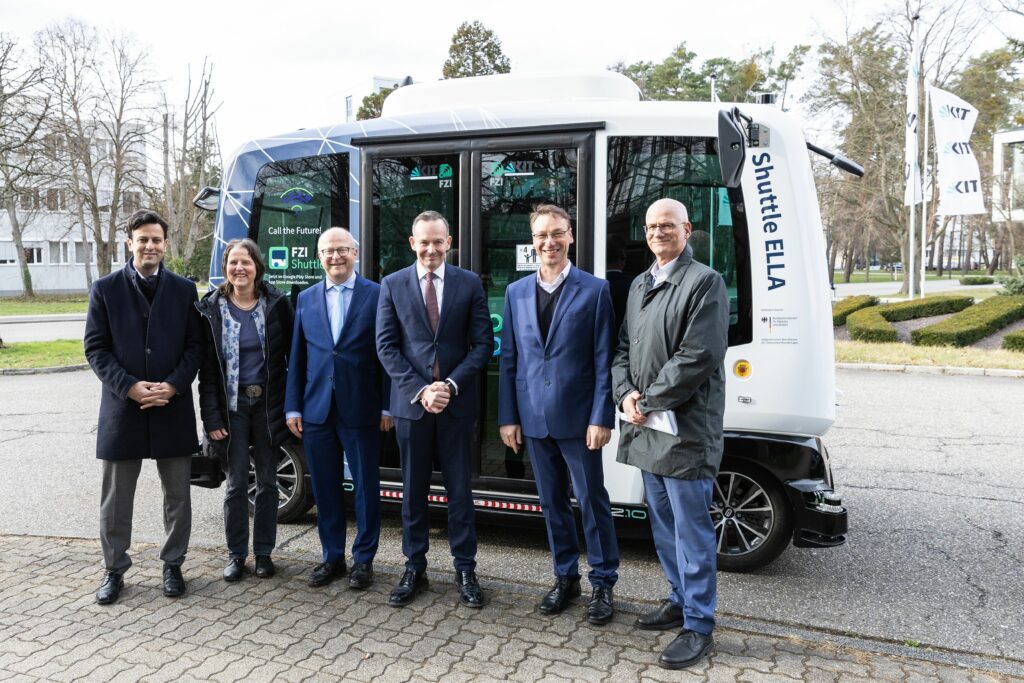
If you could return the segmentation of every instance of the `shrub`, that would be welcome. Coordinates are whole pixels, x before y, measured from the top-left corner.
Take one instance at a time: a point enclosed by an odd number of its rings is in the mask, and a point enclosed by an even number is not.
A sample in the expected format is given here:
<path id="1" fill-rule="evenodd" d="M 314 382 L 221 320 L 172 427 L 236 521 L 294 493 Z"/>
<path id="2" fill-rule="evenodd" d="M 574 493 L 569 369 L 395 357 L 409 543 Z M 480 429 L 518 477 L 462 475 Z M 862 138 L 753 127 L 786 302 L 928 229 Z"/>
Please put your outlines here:
<path id="1" fill-rule="evenodd" d="M 964 276 L 959 279 L 959 284 L 969 286 L 980 285 L 989 285 L 994 284 L 994 278 L 987 276 Z"/>
<path id="2" fill-rule="evenodd" d="M 1003 349 L 1024 352 L 1024 330 L 1010 333 L 1004 336 L 1002 344 Z"/>
<path id="3" fill-rule="evenodd" d="M 877 305 L 878 301 L 876 297 L 868 295 L 862 295 L 847 297 L 834 303 L 832 307 L 834 327 L 840 327 L 846 324 L 846 320 L 849 315 L 854 312 L 868 307 Z"/>
<path id="4" fill-rule="evenodd" d="M 931 346 L 967 346 L 1024 317 L 1024 297 L 1003 296 L 991 298 L 968 308 L 944 320 L 912 332 L 911 336 L 913 344 Z"/>
<path id="5" fill-rule="evenodd" d="M 1000 294 L 1012 296 L 1020 296 L 1024 295 L 1024 275 L 999 278 L 1003 286 L 1004 290 Z M 1024 258 L 1019 258 L 1015 260 L 1019 272 L 1024 272 Z"/>
<path id="6" fill-rule="evenodd" d="M 847 317 L 847 328 L 853 340 L 882 343 L 898 341 L 898 336 L 895 329 L 889 323 L 950 313 L 956 313 L 970 306 L 973 302 L 973 297 L 950 295 L 911 300 L 867 308 L 856 311 Z"/>

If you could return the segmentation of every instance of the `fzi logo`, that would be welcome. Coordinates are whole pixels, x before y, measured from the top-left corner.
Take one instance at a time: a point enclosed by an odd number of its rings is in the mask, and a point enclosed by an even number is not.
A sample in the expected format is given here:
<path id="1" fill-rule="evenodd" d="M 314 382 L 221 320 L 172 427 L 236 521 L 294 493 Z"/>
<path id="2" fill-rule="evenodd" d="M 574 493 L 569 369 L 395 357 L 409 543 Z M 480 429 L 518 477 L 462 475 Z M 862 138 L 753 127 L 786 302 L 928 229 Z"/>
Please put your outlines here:
<path id="1" fill-rule="evenodd" d="M 269 269 L 278 270 L 283 270 L 288 268 L 289 258 L 289 249 L 285 246 L 279 246 L 277 247 L 270 247 L 268 251 L 268 265 Z"/>
<path id="2" fill-rule="evenodd" d="M 969 141 L 957 142 L 948 143 L 943 147 L 943 152 L 947 154 L 965 155 L 969 155 L 973 154 L 973 147 Z"/>
<path id="3" fill-rule="evenodd" d="M 291 211 L 297 213 L 303 211 L 312 202 L 313 194 L 305 188 L 301 187 L 292 187 L 283 192 L 280 197 L 283 203 L 288 206 Z"/>
<path id="4" fill-rule="evenodd" d="M 969 194 L 979 192 L 980 190 L 980 182 L 976 179 L 958 181 L 947 186 L 947 193 Z"/>
<path id="5" fill-rule="evenodd" d="M 939 108 L 938 113 L 940 118 L 955 118 L 961 120 L 966 120 L 968 114 L 972 111 L 970 108 L 958 107 L 947 105 L 943 105 Z"/>

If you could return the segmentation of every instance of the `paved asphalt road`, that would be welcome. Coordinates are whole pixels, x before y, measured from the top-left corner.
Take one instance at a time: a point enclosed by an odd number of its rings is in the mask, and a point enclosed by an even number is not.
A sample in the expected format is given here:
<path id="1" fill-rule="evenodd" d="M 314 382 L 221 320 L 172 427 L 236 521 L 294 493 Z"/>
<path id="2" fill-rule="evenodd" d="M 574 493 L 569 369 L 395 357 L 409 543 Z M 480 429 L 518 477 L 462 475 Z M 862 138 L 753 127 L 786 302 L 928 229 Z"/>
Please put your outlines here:
<path id="1" fill-rule="evenodd" d="M 83 339 L 85 327 L 85 314 L 76 315 L 42 316 L 8 317 L 0 317 L 0 338 L 6 343 L 37 341 L 48 341 L 60 339 Z"/>
<path id="2" fill-rule="evenodd" d="M 837 424 L 827 438 L 836 477 L 850 511 L 851 533 L 847 546 L 828 550 L 789 549 L 773 565 L 751 575 L 720 574 L 719 610 L 725 614 L 905 643 L 910 642 L 1024 661 L 1024 528 L 1024 435 L 1019 414 L 1024 401 L 1024 380 L 984 377 L 887 374 L 864 371 L 839 371 L 837 381 L 843 392 Z M 8 465 L 0 482 L 0 532 L 96 538 L 100 467 L 93 457 L 99 384 L 89 371 L 68 374 L 0 377 L 0 459 Z M 480 573 L 485 584 L 488 578 L 542 587 L 550 582 L 550 566 L 543 534 L 492 527 L 481 529 Z M 660 599 L 666 590 L 654 552 L 646 543 L 624 543 L 618 598 L 634 601 Z M 221 491 L 194 490 L 194 545 L 222 551 Z M 160 540 L 159 483 L 150 464 L 143 471 L 136 508 L 136 541 Z M 319 548 L 311 514 L 303 522 L 279 528 L 279 546 L 315 561 Z M 386 516 L 378 564 L 401 565 L 398 517 Z M 443 529 L 432 532 L 431 565 L 450 569 Z M 100 576 L 98 546 L 96 576 Z"/>

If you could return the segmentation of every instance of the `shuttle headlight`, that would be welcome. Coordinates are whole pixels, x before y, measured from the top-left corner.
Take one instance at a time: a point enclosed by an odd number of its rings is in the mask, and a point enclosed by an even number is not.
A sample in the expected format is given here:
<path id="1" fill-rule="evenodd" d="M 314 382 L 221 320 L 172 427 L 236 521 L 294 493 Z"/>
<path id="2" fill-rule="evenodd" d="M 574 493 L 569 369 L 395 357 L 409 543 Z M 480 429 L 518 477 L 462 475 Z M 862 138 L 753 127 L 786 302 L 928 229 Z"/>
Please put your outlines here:
<path id="1" fill-rule="evenodd" d="M 750 376 L 752 371 L 750 362 L 743 359 L 736 361 L 733 367 L 733 371 L 735 376 L 740 379 L 748 379 Z"/>

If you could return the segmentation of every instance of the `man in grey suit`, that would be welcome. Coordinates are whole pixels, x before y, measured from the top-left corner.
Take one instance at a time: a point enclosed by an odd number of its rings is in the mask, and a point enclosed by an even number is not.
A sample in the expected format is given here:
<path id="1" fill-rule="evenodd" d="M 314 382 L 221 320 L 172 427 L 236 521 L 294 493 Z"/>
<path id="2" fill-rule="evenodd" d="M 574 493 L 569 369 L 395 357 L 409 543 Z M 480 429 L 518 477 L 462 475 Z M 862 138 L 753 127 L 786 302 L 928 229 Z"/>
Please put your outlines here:
<path id="1" fill-rule="evenodd" d="M 612 370 L 613 397 L 629 420 L 621 426 L 618 461 L 641 468 L 656 549 L 671 590 L 659 608 L 636 619 L 639 629 L 666 630 L 683 626 L 683 630 L 661 655 L 658 665 L 674 670 L 695 664 L 712 651 L 716 595 L 716 535 L 709 512 L 714 482 L 723 455 L 723 421 L 725 393 L 723 362 L 728 344 L 729 305 L 724 281 L 716 271 L 694 260 L 687 242 L 691 229 L 685 205 L 673 199 L 660 199 L 647 210 L 645 229 L 647 242 L 657 262 L 631 285 Z M 653 411 L 671 412 L 677 423 L 676 435 L 645 426 Z"/>

